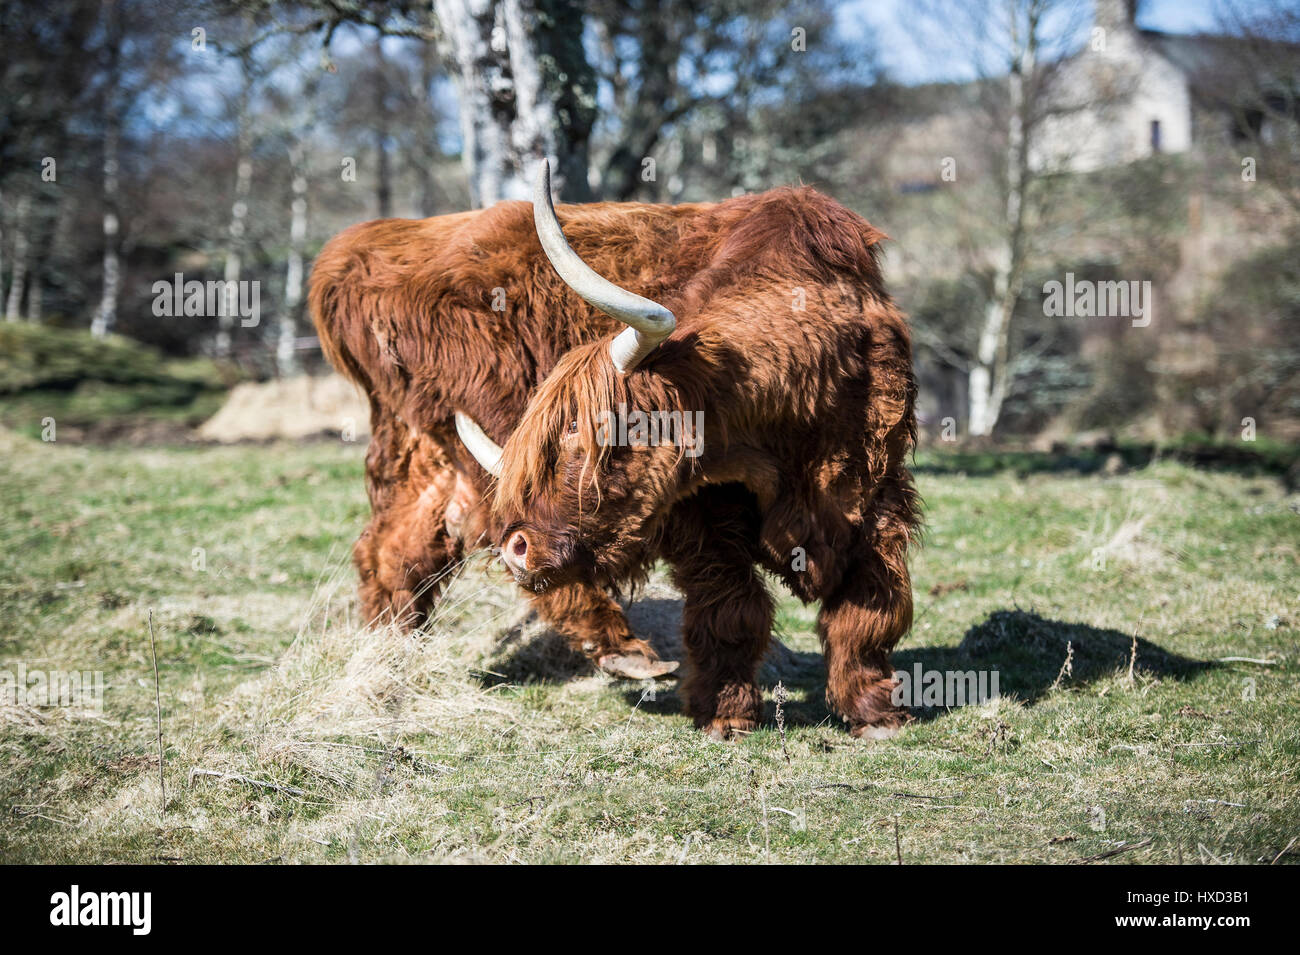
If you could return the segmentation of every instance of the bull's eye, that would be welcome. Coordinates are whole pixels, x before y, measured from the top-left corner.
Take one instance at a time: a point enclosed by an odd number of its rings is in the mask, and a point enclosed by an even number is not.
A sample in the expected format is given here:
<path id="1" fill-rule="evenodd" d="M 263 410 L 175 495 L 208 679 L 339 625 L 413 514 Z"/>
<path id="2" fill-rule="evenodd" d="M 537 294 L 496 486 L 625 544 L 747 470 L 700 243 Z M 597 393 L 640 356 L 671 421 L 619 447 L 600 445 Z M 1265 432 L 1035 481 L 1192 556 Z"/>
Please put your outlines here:
<path id="1" fill-rule="evenodd" d="M 579 428 L 579 423 L 577 419 L 573 419 L 568 426 L 567 433 L 570 435 L 574 435 L 578 434 Z"/>

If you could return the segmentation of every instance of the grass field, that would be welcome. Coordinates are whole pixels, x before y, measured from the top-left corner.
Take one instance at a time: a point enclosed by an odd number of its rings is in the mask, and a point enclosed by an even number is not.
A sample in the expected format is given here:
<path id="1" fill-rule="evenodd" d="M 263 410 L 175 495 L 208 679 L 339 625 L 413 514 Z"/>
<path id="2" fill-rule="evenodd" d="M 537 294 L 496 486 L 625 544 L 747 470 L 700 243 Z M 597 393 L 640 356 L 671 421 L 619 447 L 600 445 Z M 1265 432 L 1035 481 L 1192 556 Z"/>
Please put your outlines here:
<path id="1" fill-rule="evenodd" d="M 1166 461 L 1116 475 L 974 469 L 922 456 L 918 476 L 929 525 L 913 564 L 917 623 L 895 658 L 898 668 L 998 670 L 1003 697 L 974 707 L 927 711 L 895 741 L 854 742 L 824 708 L 814 612 L 782 594 L 779 647 L 763 666 L 769 718 L 763 729 L 737 744 L 711 744 L 692 730 L 669 683 L 652 692 L 593 673 L 526 617 L 514 591 L 487 564 L 470 564 L 448 591 L 439 619 L 417 638 L 359 628 L 348 551 L 366 516 L 359 444 L 328 443 L 234 448 L 88 449 L 0 434 L 0 671 L 103 671 L 103 708 L 0 703 L 0 860 L 7 862 L 285 862 L 355 861 L 636 862 L 1287 862 L 1300 858 L 1300 729 L 1296 715 L 1300 500 L 1271 478 L 1204 472 Z M 656 579 L 631 611 L 636 629 L 676 654 L 674 594 Z M 167 805 L 162 810 L 148 617 L 152 609 L 157 645 Z M 772 690 L 779 679 L 787 694 L 778 729 Z"/>

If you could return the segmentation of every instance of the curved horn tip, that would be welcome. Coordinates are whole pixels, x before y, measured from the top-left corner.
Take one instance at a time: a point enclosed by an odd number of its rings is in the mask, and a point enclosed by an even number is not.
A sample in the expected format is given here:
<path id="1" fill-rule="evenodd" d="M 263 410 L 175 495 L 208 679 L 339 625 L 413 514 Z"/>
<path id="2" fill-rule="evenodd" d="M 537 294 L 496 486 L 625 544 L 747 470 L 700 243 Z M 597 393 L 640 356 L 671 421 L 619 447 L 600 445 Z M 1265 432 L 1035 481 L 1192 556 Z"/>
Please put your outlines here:
<path id="1" fill-rule="evenodd" d="M 553 209 L 553 203 L 551 181 L 551 171 L 549 159 L 544 157 L 539 163 L 534 186 L 534 203 L 549 206 Z"/>

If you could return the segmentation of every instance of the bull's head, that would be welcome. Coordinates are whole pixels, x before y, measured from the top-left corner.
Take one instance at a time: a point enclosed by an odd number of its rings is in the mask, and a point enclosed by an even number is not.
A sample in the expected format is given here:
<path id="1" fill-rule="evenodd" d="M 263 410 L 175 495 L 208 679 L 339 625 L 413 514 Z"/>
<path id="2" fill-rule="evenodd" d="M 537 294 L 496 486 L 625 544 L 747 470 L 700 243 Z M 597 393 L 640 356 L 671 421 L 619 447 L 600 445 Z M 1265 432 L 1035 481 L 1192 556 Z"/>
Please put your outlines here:
<path id="1" fill-rule="evenodd" d="M 543 162 L 536 186 L 533 217 L 543 250 L 561 278 L 588 303 L 629 326 L 610 341 L 596 341 L 577 347 L 564 355 L 530 401 L 520 423 L 503 448 L 494 444 L 474 421 L 459 412 L 455 418 L 461 439 L 486 470 L 498 478 L 495 505 L 505 530 L 500 541 L 502 559 L 522 585 L 537 590 L 581 579 L 614 582 L 633 572 L 649 553 L 649 540 L 693 457 L 678 441 L 627 446 L 609 428 L 620 409 L 682 409 L 681 396 L 667 378 L 644 369 L 633 375 L 645 357 L 673 332 L 676 322 L 671 310 L 608 281 L 585 264 L 565 239 L 551 200 L 549 166 Z"/>

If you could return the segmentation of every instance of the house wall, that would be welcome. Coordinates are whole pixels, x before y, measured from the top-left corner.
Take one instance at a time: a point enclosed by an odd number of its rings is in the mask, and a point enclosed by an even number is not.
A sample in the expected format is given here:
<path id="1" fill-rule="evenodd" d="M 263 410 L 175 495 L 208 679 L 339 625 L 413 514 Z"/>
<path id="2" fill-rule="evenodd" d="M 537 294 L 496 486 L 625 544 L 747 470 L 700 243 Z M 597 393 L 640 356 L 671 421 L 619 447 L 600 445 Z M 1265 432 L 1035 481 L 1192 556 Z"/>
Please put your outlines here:
<path id="1" fill-rule="evenodd" d="M 1102 34 L 1094 34 L 1086 49 L 1062 67 L 1057 83 L 1053 117 L 1046 119 L 1031 161 L 1036 168 L 1061 168 L 1080 173 L 1132 161 L 1153 155 L 1152 121 L 1159 122 L 1159 152 L 1180 154 L 1192 146 L 1192 102 L 1188 82 L 1181 70 L 1146 43 L 1136 29 L 1124 24 L 1107 27 Z"/>

